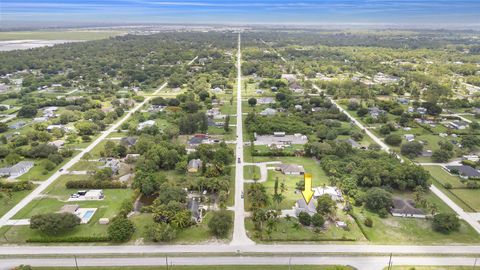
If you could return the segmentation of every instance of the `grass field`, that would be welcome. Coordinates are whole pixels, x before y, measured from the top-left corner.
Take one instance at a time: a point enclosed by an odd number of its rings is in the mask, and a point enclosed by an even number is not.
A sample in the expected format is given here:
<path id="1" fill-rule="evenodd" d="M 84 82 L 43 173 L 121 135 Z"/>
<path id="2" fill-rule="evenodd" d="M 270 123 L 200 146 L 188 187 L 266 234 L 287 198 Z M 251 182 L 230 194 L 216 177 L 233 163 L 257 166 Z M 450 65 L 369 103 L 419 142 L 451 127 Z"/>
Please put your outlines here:
<path id="1" fill-rule="evenodd" d="M 0 41 L 15 40 L 27 40 L 31 39 L 48 40 L 96 40 L 103 39 L 114 36 L 126 33 L 122 31 L 19 31 L 17 32 L 0 32 Z"/>
<path id="2" fill-rule="evenodd" d="M 181 244 L 196 244 L 208 241 L 215 238 L 213 238 L 208 229 L 208 223 L 212 216 L 212 212 L 208 212 L 205 216 L 202 222 L 189 228 L 177 231 L 176 238 L 170 243 Z M 137 228 L 135 233 L 132 238 L 131 242 L 135 242 L 138 238 L 144 238 L 144 242 L 149 242 L 146 238 L 146 236 L 148 229 L 153 223 L 152 214 L 142 213 L 144 214 L 136 215 L 131 218 Z M 232 232 L 231 231 L 226 239 L 218 239 L 218 241 L 227 241 L 231 239 Z M 233 220 L 233 212 L 229 211 L 229 212 Z"/>
<path id="3" fill-rule="evenodd" d="M 219 266 L 174 266 L 167 269 L 183 270 L 350 270 L 354 268 L 346 266 L 323 266 L 301 265 L 293 265 L 289 266 L 287 265 L 283 266 L 279 265 L 241 265 Z M 154 266 L 148 267 L 141 266 L 143 267 L 82 267 L 82 269 L 93 270 L 114 270 L 118 269 L 123 270 L 139 270 L 143 269 L 154 270 L 163 270 L 167 268 L 162 266 L 152 267 Z M 56 267 L 52 268 L 38 267 L 34 267 L 33 270 L 64 270 L 77 269 L 75 268 L 68 268 Z"/>
<path id="4" fill-rule="evenodd" d="M 393 266 L 393 267 L 389 269 L 396 270 L 472 270 L 474 269 L 473 266 Z M 385 268 L 383 269 L 387 269 L 389 268 Z"/>
<path id="5" fill-rule="evenodd" d="M 250 237 L 256 241 L 265 242 L 269 241 L 278 242 L 316 241 L 364 241 L 366 240 L 359 228 L 353 219 L 345 214 L 342 210 L 337 210 L 337 217 L 341 220 L 346 221 L 350 229 L 346 230 L 337 227 L 333 224 L 329 224 L 327 229 L 316 232 L 313 228 L 302 226 L 294 227 L 294 224 L 298 222 L 296 218 L 292 218 L 289 220 L 286 218 L 280 218 L 275 228 L 270 237 L 267 235 L 265 227 L 261 237 L 254 232 L 254 225 L 250 218 L 246 220 L 246 228 Z"/>
<path id="6" fill-rule="evenodd" d="M 278 207 L 281 209 L 291 209 L 297 200 L 302 198 L 302 194 L 296 191 L 296 183 L 304 179 L 303 175 L 285 175 L 280 172 L 272 170 L 268 170 L 268 176 L 267 181 L 263 183 L 267 190 L 267 194 L 272 195 L 274 192 L 275 179 L 278 178 L 279 182 L 279 188 L 284 182 L 285 188 L 283 194 L 285 197 Z M 278 158 L 271 158 L 271 160 L 278 160 L 285 164 L 295 164 L 302 165 L 305 169 L 306 172 L 312 173 L 313 179 L 313 188 L 324 184 L 328 185 L 329 181 L 325 173 L 315 161 L 311 159 L 300 157 L 280 157 Z M 248 196 L 245 199 L 246 207 L 248 208 L 250 202 Z"/>
<path id="7" fill-rule="evenodd" d="M 465 243 L 479 243 L 480 237 L 466 222 L 461 221 L 461 226 L 459 231 L 448 234 L 444 234 L 433 231 L 430 220 L 410 218 L 405 218 L 389 216 L 383 219 L 365 209 L 355 207 L 354 212 L 362 227 L 369 241 L 379 244 L 442 244 Z M 430 193 L 426 198 L 431 203 L 435 203 L 438 207 L 439 212 L 451 212 L 453 211 L 437 197 Z M 362 224 L 366 217 L 370 217 L 373 222 L 373 227 L 369 228 Z"/>
<path id="8" fill-rule="evenodd" d="M 13 192 L 12 195 L 14 195 L 10 198 L 6 195 L 1 199 L 0 200 L 0 216 L 2 216 L 31 192 L 33 191 L 31 190 L 27 190 L 25 191 Z"/>
<path id="9" fill-rule="evenodd" d="M 447 183 L 451 184 L 453 188 L 464 187 L 466 186 L 464 184 L 460 182 L 460 178 L 456 176 L 454 176 L 445 171 L 441 166 L 423 166 L 431 175 L 433 177 L 439 182 L 443 185 Z"/>
<path id="10" fill-rule="evenodd" d="M 258 166 L 252 165 L 247 165 L 245 166 L 244 167 L 244 179 L 251 180 L 258 180 L 260 177 L 260 169 Z"/>

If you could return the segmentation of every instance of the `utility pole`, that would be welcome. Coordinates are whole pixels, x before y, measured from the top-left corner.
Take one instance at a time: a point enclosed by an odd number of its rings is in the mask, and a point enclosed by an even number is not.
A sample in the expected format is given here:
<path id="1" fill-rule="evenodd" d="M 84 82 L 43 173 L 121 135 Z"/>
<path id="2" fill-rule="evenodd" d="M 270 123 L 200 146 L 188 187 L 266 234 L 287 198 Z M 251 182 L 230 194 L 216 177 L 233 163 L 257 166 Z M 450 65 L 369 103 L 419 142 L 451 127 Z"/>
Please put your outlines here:
<path id="1" fill-rule="evenodd" d="M 79 269 L 77 259 L 75 254 L 74 257 L 76 268 L 78 270 Z"/>
<path id="2" fill-rule="evenodd" d="M 169 269 L 168 260 L 168 256 L 165 257 L 166 269 L 168 270 Z"/>
<path id="3" fill-rule="evenodd" d="M 388 269 L 389 270 L 391 270 L 392 264 L 392 253 L 391 253 L 389 258 Z"/>
<path id="4" fill-rule="evenodd" d="M 474 261 L 473 270 L 477 269 L 476 268 L 477 260 L 479 258 L 476 257 Z"/>

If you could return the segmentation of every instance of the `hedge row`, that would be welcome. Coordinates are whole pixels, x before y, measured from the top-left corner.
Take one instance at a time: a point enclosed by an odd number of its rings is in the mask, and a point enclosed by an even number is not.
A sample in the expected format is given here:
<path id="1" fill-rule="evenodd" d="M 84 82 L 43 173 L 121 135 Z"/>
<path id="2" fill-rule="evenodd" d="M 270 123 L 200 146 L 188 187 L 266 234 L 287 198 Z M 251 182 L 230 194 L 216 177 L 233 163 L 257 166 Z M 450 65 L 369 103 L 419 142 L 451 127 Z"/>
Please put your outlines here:
<path id="1" fill-rule="evenodd" d="M 34 188 L 34 184 L 32 182 L 28 181 L 10 182 L 4 181 L 0 181 L 0 189 L 5 189 L 14 191 L 14 192 L 26 190 L 31 190 Z"/>
<path id="2" fill-rule="evenodd" d="M 110 238 L 107 236 L 71 236 L 73 237 L 52 238 L 48 237 L 32 238 L 26 240 L 27 243 L 67 243 L 88 242 L 109 242 Z"/>
<path id="3" fill-rule="evenodd" d="M 65 185 L 67 189 L 73 189 L 77 188 L 86 189 L 112 189 L 123 188 L 127 188 L 127 184 L 117 181 L 104 181 L 84 180 L 74 180 L 70 181 L 67 181 Z"/>

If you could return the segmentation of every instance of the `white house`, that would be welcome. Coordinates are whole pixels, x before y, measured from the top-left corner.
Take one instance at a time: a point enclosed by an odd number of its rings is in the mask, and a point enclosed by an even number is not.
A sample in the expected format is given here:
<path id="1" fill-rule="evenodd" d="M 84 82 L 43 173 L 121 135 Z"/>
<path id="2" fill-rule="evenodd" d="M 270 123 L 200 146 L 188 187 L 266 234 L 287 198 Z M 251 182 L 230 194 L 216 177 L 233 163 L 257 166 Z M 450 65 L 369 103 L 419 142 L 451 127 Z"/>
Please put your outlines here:
<path id="1" fill-rule="evenodd" d="M 415 136 L 412 134 L 405 134 L 404 137 L 408 142 L 410 142 L 414 140 Z"/>
<path id="2" fill-rule="evenodd" d="M 334 201 L 343 201 L 343 197 L 342 193 L 339 188 L 332 186 L 323 186 L 319 187 L 316 187 L 313 189 L 314 193 L 313 197 L 316 199 L 321 196 L 327 194 L 325 195 L 329 195 Z"/>
<path id="3" fill-rule="evenodd" d="M 137 130 L 141 130 L 145 128 L 146 127 L 151 127 L 155 125 L 155 121 L 153 120 L 148 120 L 144 122 L 138 124 Z"/>

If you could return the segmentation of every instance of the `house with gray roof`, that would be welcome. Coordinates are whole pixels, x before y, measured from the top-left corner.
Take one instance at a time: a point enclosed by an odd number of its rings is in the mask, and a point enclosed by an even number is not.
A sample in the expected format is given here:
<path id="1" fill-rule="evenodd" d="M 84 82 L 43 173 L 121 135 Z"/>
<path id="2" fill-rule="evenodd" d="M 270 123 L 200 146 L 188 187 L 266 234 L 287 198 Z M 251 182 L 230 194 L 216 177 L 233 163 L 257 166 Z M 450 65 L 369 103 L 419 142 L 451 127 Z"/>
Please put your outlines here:
<path id="1" fill-rule="evenodd" d="M 22 175 L 28 172 L 34 165 L 35 164 L 31 161 L 21 161 L 16 164 L 12 166 L 0 168 L 0 176 L 14 178 Z"/>
<path id="2" fill-rule="evenodd" d="M 305 172 L 303 166 L 295 164 L 280 164 L 275 168 L 277 171 L 281 171 L 283 174 L 288 175 L 303 175 Z"/>
<path id="3" fill-rule="evenodd" d="M 298 217 L 300 213 L 305 212 L 312 216 L 316 213 L 317 213 L 316 206 L 316 200 L 312 198 L 308 204 L 306 202 L 303 198 L 298 200 L 297 200 L 293 208 L 295 215 Z"/>
<path id="4" fill-rule="evenodd" d="M 452 174 L 457 174 L 461 177 L 466 179 L 473 178 L 480 178 L 480 172 L 476 169 L 470 166 L 466 165 L 453 165 L 451 166 L 446 166 L 445 168 Z"/>

